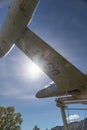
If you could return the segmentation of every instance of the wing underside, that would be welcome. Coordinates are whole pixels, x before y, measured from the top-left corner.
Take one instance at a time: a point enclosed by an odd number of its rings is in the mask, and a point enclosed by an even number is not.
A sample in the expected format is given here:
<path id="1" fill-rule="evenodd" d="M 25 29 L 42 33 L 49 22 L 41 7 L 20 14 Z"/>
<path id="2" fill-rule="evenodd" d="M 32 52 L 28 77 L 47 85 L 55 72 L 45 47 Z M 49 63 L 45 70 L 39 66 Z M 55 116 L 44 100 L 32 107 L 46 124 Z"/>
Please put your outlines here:
<path id="1" fill-rule="evenodd" d="M 47 74 L 56 84 L 59 88 L 61 93 L 66 93 L 66 91 L 69 92 L 76 90 L 81 91 L 83 88 L 86 89 L 86 85 L 87 77 L 74 66 L 62 56 L 51 47 L 44 41 L 40 38 L 34 33 L 29 29 L 27 27 L 26 29 L 23 33 L 21 37 L 16 41 L 16 46 L 19 48 L 30 58 Z"/>

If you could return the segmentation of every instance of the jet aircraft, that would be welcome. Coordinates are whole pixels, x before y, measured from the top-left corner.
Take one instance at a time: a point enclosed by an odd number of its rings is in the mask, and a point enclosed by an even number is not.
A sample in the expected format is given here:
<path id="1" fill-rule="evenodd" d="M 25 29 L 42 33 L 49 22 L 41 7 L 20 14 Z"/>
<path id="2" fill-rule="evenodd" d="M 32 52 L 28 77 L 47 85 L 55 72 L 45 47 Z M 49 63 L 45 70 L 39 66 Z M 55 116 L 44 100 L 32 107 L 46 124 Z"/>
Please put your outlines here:
<path id="1" fill-rule="evenodd" d="M 33 32 L 27 27 L 27 24 L 29 24 L 34 13 L 38 4 L 39 0 L 14 0 L 12 3 L 12 4 L 9 9 L 7 16 L 0 32 L 0 57 L 2 57 L 8 53 L 15 44 L 19 49 L 20 49 L 40 67 L 53 81 L 52 83 L 51 83 L 45 88 L 39 91 L 36 95 L 36 97 L 40 98 L 57 96 L 71 95 L 67 97 L 66 96 L 66 100 L 76 100 L 87 99 L 87 76 L 79 70 L 66 59 L 51 47 L 43 40 Z"/>

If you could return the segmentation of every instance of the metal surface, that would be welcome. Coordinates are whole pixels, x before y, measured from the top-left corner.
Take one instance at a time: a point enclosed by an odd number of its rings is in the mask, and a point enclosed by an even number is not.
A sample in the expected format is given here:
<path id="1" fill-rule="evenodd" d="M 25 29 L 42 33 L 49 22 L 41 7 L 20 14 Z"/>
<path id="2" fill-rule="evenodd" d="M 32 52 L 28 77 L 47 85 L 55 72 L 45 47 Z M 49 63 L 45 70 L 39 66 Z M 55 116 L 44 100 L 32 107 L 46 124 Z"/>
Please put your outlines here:
<path id="1" fill-rule="evenodd" d="M 72 95 L 76 98 L 74 99 L 79 99 L 81 95 L 82 97 L 86 96 L 87 98 L 87 76 L 86 76 L 81 72 L 74 66 L 62 56 L 57 52 L 50 46 L 33 32 L 30 29 L 26 28 L 22 35 L 16 42 L 17 47 L 19 48 L 34 62 L 52 79 L 58 88 L 58 91 L 52 93 L 51 96 L 50 95 L 46 95 L 43 97 L 61 96 L 66 94 L 68 93 Z M 48 88 L 44 89 L 47 90 L 47 89 Z"/>
<path id="2" fill-rule="evenodd" d="M 23 31 L 26 27 L 28 23 L 29 21 L 30 23 L 31 17 L 32 17 L 38 3 L 38 0 L 14 0 L 8 11 L 8 13 L 6 17 L 3 25 L 0 32 L 0 57 L 4 56 L 9 50 L 15 42 L 17 38 L 19 38 L 21 35 Z"/>

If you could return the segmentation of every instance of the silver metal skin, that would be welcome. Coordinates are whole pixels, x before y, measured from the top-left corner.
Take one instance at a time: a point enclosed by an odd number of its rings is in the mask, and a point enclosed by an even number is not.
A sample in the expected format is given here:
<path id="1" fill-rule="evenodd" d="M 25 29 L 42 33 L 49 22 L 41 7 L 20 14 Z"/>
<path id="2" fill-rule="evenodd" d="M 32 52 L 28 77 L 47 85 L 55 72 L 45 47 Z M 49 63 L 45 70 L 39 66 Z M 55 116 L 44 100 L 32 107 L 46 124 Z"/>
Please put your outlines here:
<path id="1" fill-rule="evenodd" d="M 38 3 L 38 0 L 14 0 L 10 8 L 9 9 L 7 16 L 3 25 L 0 31 L 0 57 L 3 57 L 11 48 L 15 42 L 17 38 L 19 38 L 24 30 L 31 19 L 33 15 L 35 10 Z"/>

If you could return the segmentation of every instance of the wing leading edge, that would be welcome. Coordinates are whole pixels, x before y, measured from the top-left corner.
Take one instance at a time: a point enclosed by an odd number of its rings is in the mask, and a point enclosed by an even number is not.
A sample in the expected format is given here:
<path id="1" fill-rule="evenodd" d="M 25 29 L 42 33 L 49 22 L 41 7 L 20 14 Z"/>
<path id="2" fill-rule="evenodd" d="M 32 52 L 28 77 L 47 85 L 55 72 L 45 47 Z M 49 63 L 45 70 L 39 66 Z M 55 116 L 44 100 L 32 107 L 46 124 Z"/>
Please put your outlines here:
<path id="1" fill-rule="evenodd" d="M 60 92 L 60 94 L 66 94 L 66 92 L 72 92 L 77 91 L 81 92 L 84 88 L 85 91 L 87 84 L 87 77 L 74 66 L 62 56 L 51 47 L 44 41 L 40 38 L 34 33 L 30 30 L 31 29 L 26 28 L 22 35 L 16 42 L 16 46 L 19 48 L 30 58 L 48 75 L 56 84 L 57 85 Z"/>

